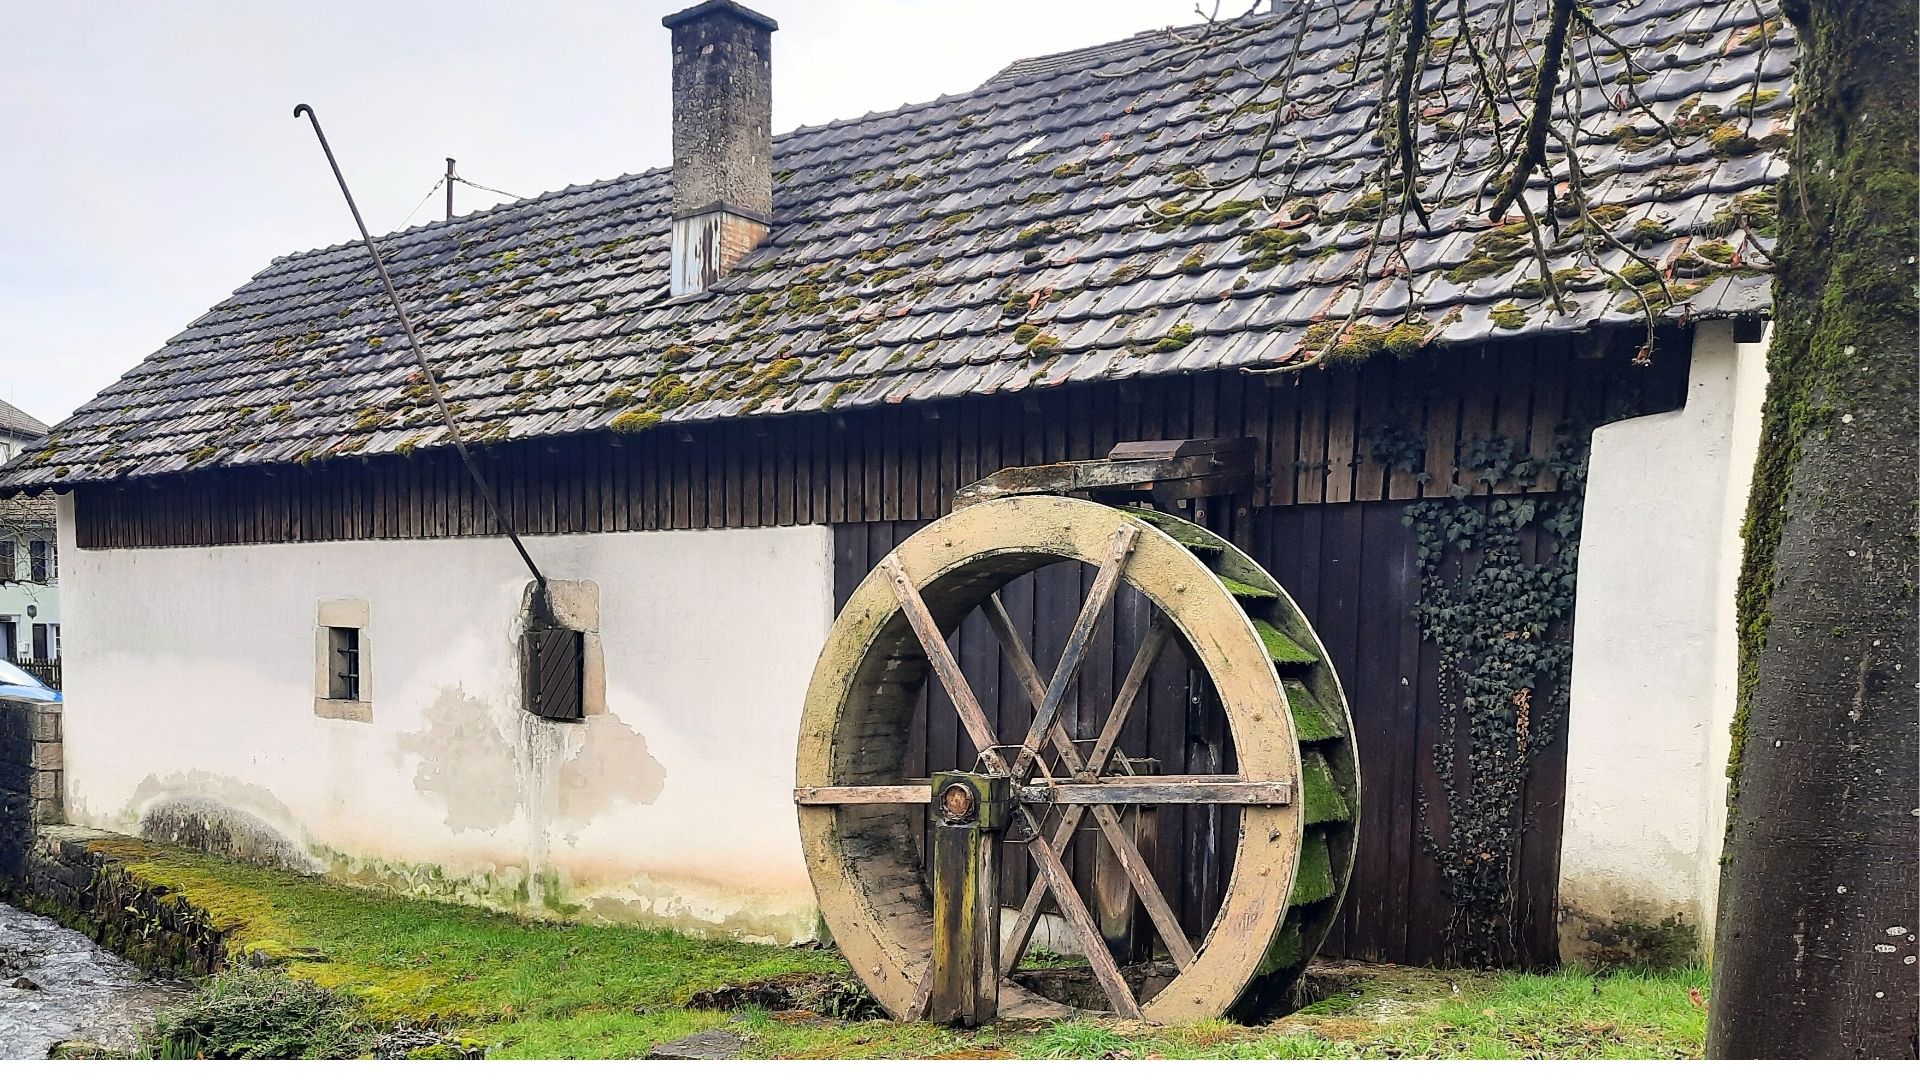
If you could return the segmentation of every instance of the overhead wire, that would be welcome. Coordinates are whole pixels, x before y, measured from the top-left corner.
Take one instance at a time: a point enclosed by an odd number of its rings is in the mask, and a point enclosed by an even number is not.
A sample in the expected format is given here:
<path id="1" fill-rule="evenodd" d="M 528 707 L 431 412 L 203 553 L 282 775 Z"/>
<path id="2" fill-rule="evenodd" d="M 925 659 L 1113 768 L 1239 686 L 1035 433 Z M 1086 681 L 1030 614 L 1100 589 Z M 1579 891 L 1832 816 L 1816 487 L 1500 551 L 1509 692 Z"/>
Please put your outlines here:
<path id="1" fill-rule="evenodd" d="M 456 174 L 451 178 L 456 182 L 486 192 L 502 196 L 517 201 L 522 201 L 525 197 L 501 190 L 476 183 Z"/>
<path id="2" fill-rule="evenodd" d="M 406 228 L 421 209 L 447 182 L 447 177 L 441 176 L 403 220 L 395 231 Z"/>

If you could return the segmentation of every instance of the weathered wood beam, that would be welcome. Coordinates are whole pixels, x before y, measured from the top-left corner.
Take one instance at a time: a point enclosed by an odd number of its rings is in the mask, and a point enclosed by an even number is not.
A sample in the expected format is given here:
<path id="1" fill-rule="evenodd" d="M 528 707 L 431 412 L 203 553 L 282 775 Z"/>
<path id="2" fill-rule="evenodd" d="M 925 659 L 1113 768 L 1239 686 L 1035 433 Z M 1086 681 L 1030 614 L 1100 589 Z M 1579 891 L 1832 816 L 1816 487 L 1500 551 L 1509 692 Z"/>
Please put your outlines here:
<path id="1" fill-rule="evenodd" d="M 1059 709 L 1085 661 L 1088 644 L 1122 578 L 1122 572 L 1141 531 L 1132 525 L 1124 525 L 1110 537 L 1106 556 L 1072 629 L 1053 677 L 1041 699 L 1037 701 L 1035 715 L 1011 770 L 1015 782 L 1023 781 L 1030 771 L 1043 739 L 1055 730 Z"/>
<path id="2" fill-rule="evenodd" d="M 1094 782 L 1065 782 L 1053 785 L 1027 785 L 1018 789 L 1016 797 L 1022 803 L 1067 805 L 1192 804 L 1286 805 L 1292 802 L 1292 783 L 1286 780 L 1247 781 L 1231 776 L 1204 774 L 1191 776 L 1107 777 Z"/>
<path id="3" fill-rule="evenodd" d="M 823 786 L 795 788 L 794 801 L 799 805 L 822 805 L 926 804 L 931 800 L 930 791 L 925 781 L 917 784 L 885 785 Z"/>
<path id="4" fill-rule="evenodd" d="M 1066 494 L 1082 492 L 1124 492 L 1153 493 L 1181 498 L 1246 490 L 1256 482 L 1255 440 L 1242 438 L 1119 444 L 1106 458 L 1003 469 L 959 489 L 954 498 L 955 510 L 987 500 L 1021 494 Z"/>
<path id="5" fill-rule="evenodd" d="M 936 775 L 929 786 L 934 807 L 929 856 L 933 912 L 934 941 L 927 1006 L 915 1012 L 935 1022 L 972 1027 L 992 1023 L 997 1015 L 999 995 L 999 832 L 1007 820 L 1007 779 L 950 771 Z"/>
<path id="6" fill-rule="evenodd" d="M 992 771 L 1007 772 L 1004 761 L 994 748 L 996 741 L 993 729 L 931 613 L 895 555 L 890 554 L 879 564 L 926 656 L 987 768 Z"/>

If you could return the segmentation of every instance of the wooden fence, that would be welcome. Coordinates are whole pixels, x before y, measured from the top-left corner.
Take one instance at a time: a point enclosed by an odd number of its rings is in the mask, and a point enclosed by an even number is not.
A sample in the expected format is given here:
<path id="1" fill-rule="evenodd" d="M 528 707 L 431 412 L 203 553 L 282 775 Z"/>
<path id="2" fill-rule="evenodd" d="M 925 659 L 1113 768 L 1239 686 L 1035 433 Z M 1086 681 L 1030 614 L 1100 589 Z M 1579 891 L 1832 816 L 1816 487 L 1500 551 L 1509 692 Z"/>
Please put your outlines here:
<path id="1" fill-rule="evenodd" d="M 60 659 L 46 661 L 38 660 L 19 661 L 17 665 L 52 689 L 61 690 L 62 665 Z"/>

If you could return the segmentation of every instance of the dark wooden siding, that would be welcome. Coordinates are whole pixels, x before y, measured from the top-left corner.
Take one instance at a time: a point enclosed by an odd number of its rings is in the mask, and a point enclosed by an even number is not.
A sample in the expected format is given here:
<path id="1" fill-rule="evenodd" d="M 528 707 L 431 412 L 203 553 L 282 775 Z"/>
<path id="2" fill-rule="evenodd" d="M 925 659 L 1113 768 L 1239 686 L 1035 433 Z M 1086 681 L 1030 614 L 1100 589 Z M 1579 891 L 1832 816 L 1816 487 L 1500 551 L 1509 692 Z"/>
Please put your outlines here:
<path id="1" fill-rule="evenodd" d="M 1364 810 L 1354 876 L 1341 919 L 1329 937 L 1328 952 L 1360 959 L 1422 964 L 1448 961 L 1447 919 L 1451 909 L 1436 864 L 1422 846 L 1422 824 L 1439 837 L 1446 834 L 1445 803 L 1433 759 L 1440 715 L 1437 647 L 1423 640 L 1413 613 L 1421 589 L 1415 542 L 1397 504 L 1375 503 L 1338 506 L 1274 508 L 1257 513 L 1249 552 L 1272 571 L 1318 631 L 1344 684 L 1359 740 Z M 1543 748 L 1529 772 L 1525 802 L 1526 834 L 1516 867 L 1513 942 L 1519 962 L 1537 967 L 1558 961 L 1555 908 L 1565 772 L 1565 738 L 1555 738 Z M 1564 707 L 1557 715 L 1541 718 L 1564 732 Z M 1570 640 L 1570 619 L 1555 634 Z M 1545 542 L 1531 534 L 1529 548 Z"/>
<path id="2" fill-rule="evenodd" d="M 1652 368 L 1632 367 L 1615 352 L 1583 359 L 1562 339 L 1474 349 L 1269 380 L 1234 373 L 1162 378 L 854 412 L 685 425 L 616 438 L 594 434 L 478 448 L 484 469 L 519 531 L 530 534 L 927 520 L 945 513 L 955 488 L 1003 467 L 1100 456 L 1118 440 L 1251 435 L 1263 446 L 1266 478 L 1250 505 L 1304 505 L 1445 495 L 1456 478 L 1448 468 L 1426 477 L 1383 468 L 1369 453 L 1372 434 L 1389 421 L 1427 436 L 1430 461 L 1451 462 L 1457 439 L 1492 433 L 1508 434 L 1543 455 L 1563 427 L 1584 433 L 1596 419 L 1672 409 L 1684 399 L 1686 351 L 1684 337 L 1661 349 Z M 378 458 L 323 460 L 283 469 L 237 468 L 81 487 L 76 498 L 77 541 L 84 549 L 486 535 L 498 532 L 450 450 Z"/>
<path id="3" fill-rule="evenodd" d="M 1451 908 L 1435 863 L 1422 846 L 1422 823 L 1444 836 L 1444 804 L 1432 754 L 1439 724 L 1437 650 L 1421 638 L 1413 613 L 1421 588 L 1412 533 L 1402 520 L 1404 504 L 1375 501 L 1333 505 L 1268 507 L 1249 514 L 1248 552 L 1270 569 L 1302 607 L 1324 642 L 1347 691 L 1361 753 L 1364 800 L 1359 851 L 1345 907 L 1326 944 L 1328 954 L 1414 965 L 1449 963 L 1446 922 Z M 1158 664 L 1120 746 L 1130 756 L 1155 758 L 1163 772 L 1223 771 L 1232 767 L 1222 719 L 1202 678 L 1192 676 L 1183 657 L 1170 654 Z M 1526 802 L 1527 833 L 1516 869 L 1513 955 L 1522 965 L 1547 966 L 1558 961 L 1554 916 L 1565 765 L 1564 738 L 1549 743 L 1530 771 Z M 1195 939 L 1217 912 L 1230 862 L 1231 813 L 1197 808 L 1163 808 L 1154 859 L 1156 878 L 1169 886 L 1169 899 Z M 1037 664 L 1050 671 L 1094 573 L 1091 567 L 1059 566 L 1018 579 L 1002 595 L 1017 626 L 1030 635 Z M 1097 735 L 1105 708 L 1146 627 L 1147 605 L 1127 590 L 1094 641 L 1066 721 L 1079 739 Z M 955 652 L 1004 742 L 1019 742 L 1032 713 L 985 622 L 975 613 L 953 635 Z M 843 601 L 878 560 L 925 523 L 891 522 L 840 526 L 835 531 L 836 601 Z M 919 702 L 925 756 L 912 764 L 928 771 L 973 766 L 973 754 L 944 693 L 936 690 Z M 1018 907 L 1030 882 L 1029 860 L 1015 847 L 1006 861 L 1004 902 Z M 1076 877 L 1087 874 L 1095 838 L 1082 834 L 1072 849 Z"/>

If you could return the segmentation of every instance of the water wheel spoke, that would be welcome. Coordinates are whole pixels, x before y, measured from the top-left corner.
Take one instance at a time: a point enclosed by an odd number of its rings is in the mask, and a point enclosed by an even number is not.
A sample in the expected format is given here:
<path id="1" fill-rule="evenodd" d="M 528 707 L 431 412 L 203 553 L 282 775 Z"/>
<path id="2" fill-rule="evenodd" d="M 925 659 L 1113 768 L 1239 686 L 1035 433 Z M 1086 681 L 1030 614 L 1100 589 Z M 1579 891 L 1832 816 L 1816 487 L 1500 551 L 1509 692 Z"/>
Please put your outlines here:
<path id="1" fill-rule="evenodd" d="M 1045 700 L 1047 684 L 1041 677 L 1029 651 L 1020 640 L 1011 618 L 997 592 L 982 606 L 982 611 L 1005 656 L 1036 708 Z"/>
<path id="2" fill-rule="evenodd" d="M 1042 822 L 1023 806 L 1021 812 L 1033 834 L 1026 846 L 1044 880 L 1081 945 L 1095 977 L 1117 1014 L 1126 1019 L 1138 1019 L 1141 1015 L 1138 1003 L 1114 960 L 1105 947 L 1104 940 L 1088 908 L 1076 889 L 1059 855 L 1040 832 Z"/>
<path id="3" fill-rule="evenodd" d="M 1052 729 L 1053 741 L 1069 771 L 1084 780 L 1093 780 L 1110 757 L 1133 703 L 1168 636 L 1165 623 L 1156 623 L 1131 663 L 1091 756 L 1083 761 L 1076 746 L 1057 726 Z M 1096 819 L 1174 960 L 1183 970 L 1195 954 L 1134 842 L 1120 831 L 1119 815 L 1103 805 L 1095 808 Z M 1013 669 L 1037 707 L 1043 709 L 1048 690 L 997 595 L 984 606 L 986 618 Z M 1003 975 L 1016 971 L 1036 924 L 1046 892 L 1044 879 L 1033 881 L 1015 922 L 1002 963 Z M 1069 841 L 1086 813 L 1085 804 L 1068 804 L 1052 837 L 1055 846 Z"/>
<path id="4" fill-rule="evenodd" d="M 1028 650 L 1018 637 L 1010 617 L 996 594 L 983 607 L 983 612 L 992 631 L 1001 645 L 1003 653 L 1037 710 L 1047 696 L 1047 684 L 1040 676 Z M 1076 775 L 1086 775 L 1087 769 L 1072 741 L 1059 724 L 1050 726 L 1048 737 L 1068 769 Z"/>
<path id="5" fill-rule="evenodd" d="M 1108 715 L 1088 757 L 1087 776 L 1097 775 L 1111 755 L 1139 693 L 1144 686 L 1158 657 L 1171 638 L 1171 625 L 1164 621 L 1156 621 L 1138 650 L 1116 694 Z"/>
<path id="6" fill-rule="evenodd" d="M 1190 942 L 1134 840 L 1126 831 L 1117 812 L 1111 806 L 1095 805 L 1091 809 L 1103 837 L 1114 854 L 1133 889 L 1176 965 L 1183 970 L 1192 962 L 1195 954 Z"/>
<path id="7" fill-rule="evenodd" d="M 899 804 L 904 805 L 930 803 L 932 796 L 931 789 L 926 780 L 918 783 L 891 785 L 858 785 L 802 787 L 794 789 L 795 804 L 807 806 Z"/>
<path id="8" fill-rule="evenodd" d="M 1156 622 L 1131 663 L 1092 752 L 1084 761 L 1072 740 L 1056 725 L 1051 728 L 1050 737 L 1069 771 L 1082 780 L 1095 779 L 1110 757 L 1133 704 L 1144 684 L 1153 664 L 1169 639 L 1166 623 Z M 1038 709 L 1048 693 L 1029 652 L 1019 639 L 1010 618 L 998 596 L 993 596 L 983 608 L 983 612 L 1009 663 Z"/>
<path id="9" fill-rule="evenodd" d="M 1061 659 L 1043 697 L 1037 704 L 1035 716 L 1013 765 L 1013 775 L 1016 782 L 1025 778 L 1042 743 L 1055 727 L 1061 705 L 1085 662 L 1088 644 L 1122 578 L 1122 571 L 1139 535 L 1139 528 L 1129 524 L 1118 528 L 1110 537 L 1105 557 L 1063 649 Z"/>
<path id="10" fill-rule="evenodd" d="M 924 600 L 909 578 L 896 555 L 890 554 L 880 563 L 895 596 L 937 677 L 946 691 L 960 720 L 988 768 L 1004 772 L 1006 764 L 994 748 L 996 741 L 992 727 Z"/>
<path id="11" fill-rule="evenodd" d="M 1249 780 L 1234 774 L 1176 774 L 1135 776 L 1105 776 L 1093 781 L 1030 785 L 1017 789 L 1014 797 L 1024 803 L 1043 803 L 1063 805 L 1140 806 L 1186 804 L 1289 806 L 1294 800 L 1294 786 L 1290 780 Z"/>
<path id="12" fill-rule="evenodd" d="M 1038 920 L 1047 890 L 1045 879 L 1035 879 L 1031 884 L 1003 949 L 1001 960 L 1002 976 L 1009 975 L 1017 969 L 1025 953 Z M 1055 829 L 1053 843 L 1065 844 L 1078 828 L 1086 810 L 1086 806 L 1074 805 L 1065 809 L 1060 825 Z"/>

